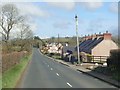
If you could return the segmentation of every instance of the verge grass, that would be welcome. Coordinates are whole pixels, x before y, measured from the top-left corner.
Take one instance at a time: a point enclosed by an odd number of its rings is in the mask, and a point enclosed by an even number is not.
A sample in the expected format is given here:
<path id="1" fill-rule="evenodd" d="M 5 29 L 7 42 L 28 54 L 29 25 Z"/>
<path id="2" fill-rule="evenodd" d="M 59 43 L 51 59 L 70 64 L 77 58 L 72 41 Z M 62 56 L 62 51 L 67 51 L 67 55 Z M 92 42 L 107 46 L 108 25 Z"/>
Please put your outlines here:
<path id="1" fill-rule="evenodd" d="M 2 79 L 2 88 L 14 88 L 15 87 L 17 82 L 20 78 L 20 77 L 24 70 L 26 66 L 31 58 L 32 55 L 27 55 L 29 56 L 26 56 L 22 58 L 20 63 L 14 66 L 8 70 L 4 73 L 3 72 Z"/>

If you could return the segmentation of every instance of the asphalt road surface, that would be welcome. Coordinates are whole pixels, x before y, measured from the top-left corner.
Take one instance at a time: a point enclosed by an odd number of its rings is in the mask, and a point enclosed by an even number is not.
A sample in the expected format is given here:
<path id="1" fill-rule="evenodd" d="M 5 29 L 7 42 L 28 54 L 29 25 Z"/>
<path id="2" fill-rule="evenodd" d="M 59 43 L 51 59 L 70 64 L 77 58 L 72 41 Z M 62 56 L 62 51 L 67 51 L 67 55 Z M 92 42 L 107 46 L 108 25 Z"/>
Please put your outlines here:
<path id="1" fill-rule="evenodd" d="M 71 68 L 54 61 L 41 54 L 38 49 L 34 48 L 33 50 L 33 54 L 32 59 L 25 72 L 23 75 L 21 82 L 19 84 L 19 88 L 115 88 L 115 87 L 99 80 L 90 76 L 84 74 L 73 69 L 71 69 Z"/>

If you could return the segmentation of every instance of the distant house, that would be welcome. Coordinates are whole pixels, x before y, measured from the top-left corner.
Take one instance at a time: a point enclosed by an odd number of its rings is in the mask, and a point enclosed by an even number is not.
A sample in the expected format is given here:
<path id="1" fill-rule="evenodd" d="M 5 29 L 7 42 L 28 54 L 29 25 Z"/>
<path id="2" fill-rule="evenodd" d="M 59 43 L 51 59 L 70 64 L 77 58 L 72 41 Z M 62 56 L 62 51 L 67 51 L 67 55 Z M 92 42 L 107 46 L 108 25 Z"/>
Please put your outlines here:
<path id="1" fill-rule="evenodd" d="M 75 47 L 71 46 L 63 46 L 63 53 L 73 53 L 75 51 Z"/>
<path id="2" fill-rule="evenodd" d="M 114 49 L 118 49 L 118 47 L 115 42 L 111 39 L 111 35 L 112 37 L 111 33 L 106 32 L 106 33 L 101 34 L 97 34 L 90 36 L 85 36 L 83 41 L 81 42 L 79 46 L 80 52 L 84 52 L 90 54 L 94 56 L 109 56 L 110 54 L 110 50 Z M 76 47 L 75 49 L 77 50 Z"/>
<path id="3" fill-rule="evenodd" d="M 48 44 L 47 46 L 49 49 L 48 48 L 48 53 L 61 54 L 62 52 L 62 44 L 60 42 L 59 44 L 55 43 L 50 43 L 52 44 Z"/>
<path id="4" fill-rule="evenodd" d="M 63 46 L 62 51 L 62 52 L 61 56 L 63 57 L 60 57 L 66 61 L 70 61 L 71 60 L 71 56 L 75 50 L 75 47 L 71 46 Z"/>

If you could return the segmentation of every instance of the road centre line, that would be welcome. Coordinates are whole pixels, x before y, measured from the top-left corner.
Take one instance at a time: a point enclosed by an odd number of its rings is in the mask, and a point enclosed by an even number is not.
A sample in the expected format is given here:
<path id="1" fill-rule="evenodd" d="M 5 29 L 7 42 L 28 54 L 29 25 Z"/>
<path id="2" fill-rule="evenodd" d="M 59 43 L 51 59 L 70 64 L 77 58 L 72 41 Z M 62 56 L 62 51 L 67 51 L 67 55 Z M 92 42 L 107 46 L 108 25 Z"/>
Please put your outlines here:
<path id="1" fill-rule="evenodd" d="M 53 70 L 53 68 L 50 69 Z"/>
<path id="2" fill-rule="evenodd" d="M 71 87 L 73 86 L 71 84 L 67 82 L 67 85 Z"/>
<path id="3" fill-rule="evenodd" d="M 58 75 L 60 74 L 56 73 L 57 76 L 60 76 Z"/>

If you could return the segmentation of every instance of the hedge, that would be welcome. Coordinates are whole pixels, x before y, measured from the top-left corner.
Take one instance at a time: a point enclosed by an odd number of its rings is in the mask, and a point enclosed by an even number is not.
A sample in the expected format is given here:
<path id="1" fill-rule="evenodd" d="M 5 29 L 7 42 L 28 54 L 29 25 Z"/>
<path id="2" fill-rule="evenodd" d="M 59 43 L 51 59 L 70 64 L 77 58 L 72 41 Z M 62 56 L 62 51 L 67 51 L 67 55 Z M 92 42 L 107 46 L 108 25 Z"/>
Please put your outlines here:
<path id="1" fill-rule="evenodd" d="M 107 64 L 109 68 L 110 67 L 112 71 L 117 70 L 119 71 L 120 69 L 120 49 L 114 49 L 116 50 L 111 50 L 110 52 L 110 56 L 107 60 Z"/>

